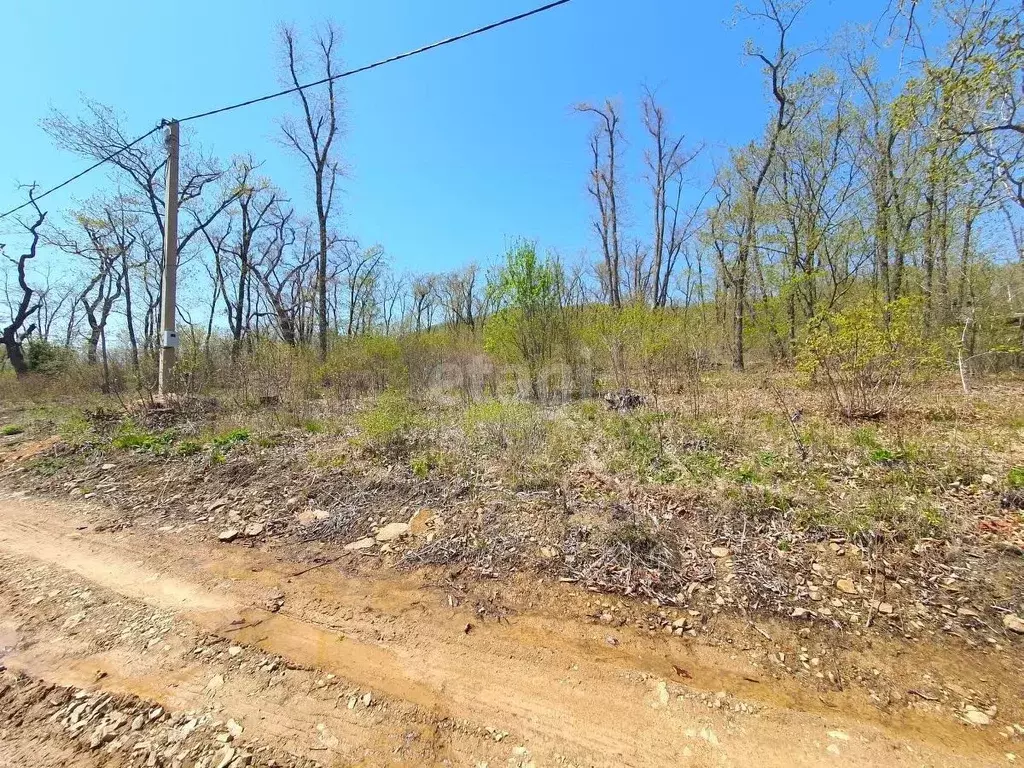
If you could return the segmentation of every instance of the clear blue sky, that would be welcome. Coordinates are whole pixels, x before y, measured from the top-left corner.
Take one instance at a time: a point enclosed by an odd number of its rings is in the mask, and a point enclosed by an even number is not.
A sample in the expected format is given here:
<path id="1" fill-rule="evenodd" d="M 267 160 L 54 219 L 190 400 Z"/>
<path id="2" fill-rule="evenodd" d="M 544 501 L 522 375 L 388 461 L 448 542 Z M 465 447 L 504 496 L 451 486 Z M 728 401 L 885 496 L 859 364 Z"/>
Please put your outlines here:
<path id="1" fill-rule="evenodd" d="M 570 255 L 594 246 L 589 226 L 591 211 L 586 192 L 588 120 L 571 112 L 574 103 L 615 98 L 624 103 L 630 167 L 637 176 L 643 147 L 636 106 L 644 83 L 657 90 L 675 129 L 722 158 L 726 147 L 759 136 L 767 111 L 759 69 L 742 55 L 744 40 L 759 33 L 749 22 L 730 27 L 731 0 L 575 0 L 570 5 L 467 41 L 346 80 L 349 122 L 343 153 L 351 169 L 342 200 L 347 231 L 366 244 L 381 242 L 399 267 L 429 272 L 495 256 L 510 237 L 525 236 Z M 539 5 L 541 0 L 346 0 L 129 2 L 125 0 L 9 0 L 0 34 L 3 79 L 0 130 L 0 208 L 21 202 L 15 184 L 34 180 L 47 187 L 81 168 L 84 161 L 54 149 L 38 124 L 52 106 L 74 113 L 80 94 L 121 109 L 131 132 L 144 132 L 162 117 L 180 116 L 275 90 L 281 83 L 274 28 L 284 20 L 304 30 L 328 17 L 343 27 L 345 64 L 358 65 Z M 224 158 L 247 151 L 266 161 L 265 172 L 299 204 L 310 197 L 302 165 L 276 143 L 276 118 L 297 106 L 287 98 L 194 123 L 201 144 Z M 848 24 L 876 23 L 886 0 L 816 0 L 795 31 L 797 42 L 821 42 Z M 48 199 L 53 211 L 95 191 L 104 178 L 98 173 Z M 635 214 L 645 224 L 644 199 L 636 197 Z"/>

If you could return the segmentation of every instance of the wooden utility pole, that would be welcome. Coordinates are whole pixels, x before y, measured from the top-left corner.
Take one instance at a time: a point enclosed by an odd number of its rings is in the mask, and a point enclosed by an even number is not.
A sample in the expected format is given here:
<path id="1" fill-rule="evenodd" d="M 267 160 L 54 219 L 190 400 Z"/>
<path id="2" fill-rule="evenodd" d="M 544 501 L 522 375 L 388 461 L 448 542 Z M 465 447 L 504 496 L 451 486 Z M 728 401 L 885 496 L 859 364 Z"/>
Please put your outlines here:
<path id="1" fill-rule="evenodd" d="M 176 329 L 176 284 L 178 257 L 179 131 L 179 123 L 172 120 L 166 123 L 165 143 L 167 151 L 164 236 L 164 258 L 161 299 L 161 326 L 158 374 L 158 395 L 166 395 L 173 385 L 173 374 L 178 344 Z"/>

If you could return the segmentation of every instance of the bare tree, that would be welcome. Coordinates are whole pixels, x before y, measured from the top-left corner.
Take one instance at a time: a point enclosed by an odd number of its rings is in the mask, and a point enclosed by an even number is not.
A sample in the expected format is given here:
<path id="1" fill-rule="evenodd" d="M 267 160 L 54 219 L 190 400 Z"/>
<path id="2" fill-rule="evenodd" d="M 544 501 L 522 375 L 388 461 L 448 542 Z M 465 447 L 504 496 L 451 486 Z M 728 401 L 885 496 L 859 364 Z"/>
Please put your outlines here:
<path id="1" fill-rule="evenodd" d="M 307 343 L 311 339 L 312 323 L 311 301 L 315 288 L 315 277 L 310 277 L 315 271 L 318 254 L 310 222 L 298 225 L 291 223 L 295 212 L 288 210 L 280 212 L 273 222 L 273 236 L 260 262 L 253 265 L 252 269 L 263 290 L 263 294 L 271 309 L 276 330 L 282 341 L 292 347 Z"/>
<path id="2" fill-rule="evenodd" d="M 590 140 L 592 163 L 588 191 L 594 199 L 598 209 L 598 216 L 594 222 L 594 227 L 600 239 L 603 257 L 603 269 L 602 276 L 610 303 L 617 308 L 621 308 L 621 277 L 622 259 L 619 229 L 619 202 L 618 195 L 621 182 L 617 177 L 619 157 L 619 146 L 622 136 L 617 108 L 613 102 L 607 100 L 603 108 L 587 104 L 577 106 L 577 112 L 594 114 L 597 118 Z"/>
<path id="3" fill-rule="evenodd" d="M 314 35 L 313 54 L 314 62 L 309 64 L 298 49 L 298 39 L 294 28 L 281 27 L 280 38 L 287 60 L 288 77 L 299 88 L 302 75 L 313 69 L 325 82 L 326 95 L 318 97 L 299 89 L 298 94 L 302 109 L 302 128 L 286 118 L 281 125 L 285 143 L 306 161 L 312 173 L 318 230 L 319 248 L 317 267 L 317 303 L 319 352 L 322 360 L 327 357 L 329 323 L 328 316 L 328 261 L 331 244 L 329 224 L 334 206 L 337 184 L 342 174 L 342 165 L 337 156 L 337 139 L 342 129 L 343 100 L 340 88 L 332 78 L 339 68 L 338 54 L 339 34 L 333 25 L 328 24 Z"/>
<path id="4" fill-rule="evenodd" d="M 352 254 L 344 271 L 344 281 L 347 297 L 347 318 L 346 335 L 351 336 L 367 331 L 372 324 L 376 311 L 377 285 L 381 272 L 387 268 L 384 250 L 379 244 Z"/>
<path id="5" fill-rule="evenodd" d="M 471 330 L 475 329 L 478 320 L 480 296 L 477 287 L 479 270 L 476 264 L 471 264 L 461 269 L 455 270 L 440 277 L 438 288 L 442 298 L 449 323 L 453 326 L 466 326 Z"/>
<path id="6" fill-rule="evenodd" d="M 432 325 L 432 318 L 434 306 L 437 296 L 437 277 L 433 275 L 421 275 L 413 278 L 411 282 L 412 294 L 412 317 L 414 331 L 418 333 L 422 330 L 429 329 Z"/>
<path id="7" fill-rule="evenodd" d="M 669 286 L 682 249 L 691 234 L 699 205 L 688 215 L 681 210 L 685 171 L 701 150 L 687 154 L 682 136 L 674 137 L 669 134 L 664 110 L 657 102 L 652 92 L 647 89 L 642 104 L 643 120 L 652 145 L 645 152 L 648 181 L 651 191 L 654 217 L 649 278 L 651 303 L 656 307 L 667 306 Z"/>
<path id="8" fill-rule="evenodd" d="M 34 186 L 29 188 L 29 198 L 35 213 L 35 219 L 32 223 L 20 222 L 29 235 L 29 244 L 27 250 L 18 256 L 7 258 L 16 268 L 20 297 L 15 301 L 9 301 L 10 319 L 0 332 L 0 341 L 4 346 L 8 359 L 18 378 L 28 374 L 28 367 L 24 354 L 23 343 L 35 331 L 36 322 L 29 322 L 40 306 L 35 292 L 28 283 L 26 269 L 27 263 L 36 257 L 46 213 L 41 211 L 34 198 Z M 5 246 L 0 243 L 0 254 L 4 254 Z"/>

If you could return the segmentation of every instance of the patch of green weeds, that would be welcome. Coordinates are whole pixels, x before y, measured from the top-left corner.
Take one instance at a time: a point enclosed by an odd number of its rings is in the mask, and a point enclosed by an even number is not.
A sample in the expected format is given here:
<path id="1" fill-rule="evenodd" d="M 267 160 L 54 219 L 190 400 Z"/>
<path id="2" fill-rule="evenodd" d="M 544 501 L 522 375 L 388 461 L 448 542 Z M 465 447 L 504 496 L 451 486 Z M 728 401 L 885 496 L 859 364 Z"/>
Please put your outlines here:
<path id="1" fill-rule="evenodd" d="M 610 437 L 617 442 L 627 457 L 627 463 L 640 479 L 668 482 L 679 478 L 679 471 L 670 472 L 671 462 L 665 451 L 665 423 L 666 415 L 658 412 L 635 414 L 615 414 L 605 424 L 605 428 Z"/>
<path id="2" fill-rule="evenodd" d="M 882 445 L 876 428 L 872 426 L 861 426 L 852 430 L 850 434 L 850 441 L 856 447 L 868 450 L 869 451 L 881 448 Z"/>
<path id="3" fill-rule="evenodd" d="M 30 461 L 29 465 L 35 473 L 45 477 L 52 477 L 69 465 L 66 457 L 45 457 L 31 462 Z"/>
<path id="4" fill-rule="evenodd" d="M 1024 489 L 1024 466 L 1015 466 L 1009 470 L 1007 474 L 1006 483 L 1008 488 L 1014 490 Z"/>
<path id="5" fill-rule="evenodd" d="M 910 543 L 924 537 L 940 538 L 948 534 L 948 521 L 940 508 L 929 498 L 905 493 L 903 488 L 886 486 L 869 493 L 865 501 L 848 506 L 833 508 L 819 508 L 804 510 L 798 515 L 798 526 L 832 535 L 844 535 L 851 538 L 878 537 Z"/>
<path id="6" fill-rule="evenodd" d="M 757 466 L 749 462 L 744 462 L 739 468 L 734 471 L 734 476 L 738 482 L 745 484 L 751 484 L 763 482 L 763 478 Z"/>
<path id="7" fill-rule="evenodd" d="M 12 436 L 20 434 L 24 432 L 24 428 L 18 425 L 11 424 L 0 427 L 0 436 Z"/>
<path id="8" fill-rule="evenodd" d="M 244 428 L 237 428 L 227 432 L 216 435 L 210 441 L 211 445 L 216 449 L 225 450 L 229 450 L 240 443 L 246 442 L 250 439 L 251 435 L 249 430 Z"/>
<path id="9" fill-rule="evenodd" d="M 396 456 L 407 455 L 415 440 L 415 432 L 423 423 L 422 417 L 415 405 L 405 394 L 394 390 L 387 390 L 379 396 L 369 409 L 358 416 L 357 421 L 361 431 L 360 440 L 363 446 L 376 453 L 383 455 Z"/>
<path id="10" fill-rule="evenodd" d="M 257 446 L 264 448 L 275 448 L 285 443 L 285 436 L 278 432 L 272 432 L 257 436 L 255 440 Z"/>
<path id="11" fill-rule="evenodd" d="M 685 471 L 697 482 L 706 482 L 722 475 L 724 471 L 722 460 L 717 454 L 706 450 L 700 450 L 686 453 L 680 457 L 680 463 Z"/>
<path id="12" fill-rule="evenodd" d="M 302 429 L 311 434 L 323 434 L 327 429 L 326 425 L 322 422 L 314 419 L 305 420 L 301 425 Z"/>
<path id="13" fill-rule="evenodd" d="M 63 441 L 72 445 L 77 445 L 82 443 L 89 439 L 94 433 L 93 426 L 80 411 L 69 411 L 64 418 L 58 421 L 58 425 L 57 430 Z"/>
<path id="14" fill-rule="evenodd" d="M 536 405 L 524 402 L 489 399 L 469 405 L 463 416 L 463 427 L 467 434 L 475 438 L 486 447 L 493 447 L 501 450 L 526 451 L 539 451 L 545 441 L 547 424 Z"/>
<path id="15" fill-rule="evenodd" d="M 192 456 L 201 453 L 203 449 L 202 444 L 197 441 L 191 440 L 183 440 L 175 446 L 175 453 L 180 456 L 185 457 Z"/>
<path id="16" fill-rule="evenodd" d="M 176 435 L 173 430 L 165 430 L 161 432 L 152 432 L 144 429 L 130 420 L 121 425 L 111 440 L 112 447 L 119 450 L 133 450 L 153 453 L 159 455 L 166 454 Z"/>
<path id="17" fill-rule="evenodd" d="M 759 520 L 771 519 L 785 515 L 794 507 L 792 500 L 787 496 L 769 487 L 758 485 L 748 484 L 727 488 L 725 494 L 728 504 L 748 518 Z"/>
<path id="18" fill-rule="evenodd" d="M 574 415 L 582 420 L 590 422 L 595 422 L 601 418 L 608 409 L 599 402 L 591 399 L 592 400 L 583 400 L 575 403 L 571 411 Z"/>

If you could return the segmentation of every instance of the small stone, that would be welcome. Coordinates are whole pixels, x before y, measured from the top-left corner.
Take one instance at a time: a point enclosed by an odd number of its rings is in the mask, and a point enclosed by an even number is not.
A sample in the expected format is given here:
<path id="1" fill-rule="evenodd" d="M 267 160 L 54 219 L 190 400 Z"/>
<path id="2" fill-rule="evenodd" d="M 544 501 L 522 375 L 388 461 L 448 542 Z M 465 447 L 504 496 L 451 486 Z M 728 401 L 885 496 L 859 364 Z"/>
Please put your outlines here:
<path id="1" fill-rule="evenodd" d="M 792 610 L 791 617 L 797 619 L 804 618 L 808 616 L 810 612 L 808 610 L 801 607 L 797 607 Z"/>
<path id="2" fill-rule="evenodd" d="M 199 723 L 198 719 L 191 719 L 181 727 L 178 733 L 179 740 L 183 740 L 196 729 Z"/>
<path id="3" fill-rule="evenodd" d="M 837 730 L 829 731 L 827 735 L 831 738 L 836 740 L 843 741 L 849 741 L 849 736 L 845 732 Z"/>
<path id="4" fill-rule="evenodd" d="M 990 716 L 984 712 L 969 704 L 964 711 L 964 719 L 969 723 L 981 726 L 986 726 L 990 724 L 991 720 Z"/>
<path id="5" fill-rule="evenodd" d="M 250 523 L 244 527 L 244 535 L 248 537 L 255 537 L 261 535 L 265 529 L 265 525 L 262 523 Z"/>
<path id="6" fill-rule="evenodd" d="M 224 686 L 224 677 L 221 675 L 215 675 L 209 682 L 206 687 L 206 690 L 211 691 L 217 690 Z"/>
<path id="7" fill-rule="evenodd" d="M 985 473 L 981 477 L 981 482 L 985 485 L 992 485 L 996 483 L 996 479 L 993 475 Z"/>
<path id="8" fill-rule="evenodd" d="M 216 752 L 213 757 L 213 763 L 211 768 L 226 768 L 231 762 L 235 754 L 235 749 L 229 746 L 225 746 Z"/>
<path id="9" fill-rule="evenodd" d="M 117 465 L 113 463 L 104 463 L 101 467 L 102 472 L 103 471 L 108 471 L 114 469 Z"/>
<path id="10" fill-rule="evenodd" d="M 856 595 L 857 591 L 856 587 L 852 581 L 848 579 L 842 578 L 837 580 L 835 586 L 841 592 L 851 595 Z"/>
<path id="11" fill-rule="evenodd" d="M 730 550 L 725 547 L 712 547 L 710 551 L 711 555 L 716 558 L 724 558 L 730 556 Z"/>
<path id="12" fill-rule="evenodd" d="M 146 719 L 144 715 L 138 714 L 133 720 L 130 726 L 132 731 L 137 731 L 141 730 L 145 723 Z"/>
<path id="13" fill-rule="evenodd" d="M 1009 614 L 1003 617 L 1003 626 L 1008 630 L 1018 634 L 1024 634 L 1024 619 L 1021 619 L 1017 614 Z"/>
<path id="14" fill-rule="evenodd" d="M 231 542 L 239 536 L 239 532 L 238 529 L 231 528 L 221 531 L 217 538 L 222 542 Z"/>
<path id="15" fill-rule="evenodd" d="M 228 653 L 230 657 L 235 657 L 242 653 L 243 649 L 241 646 L 233 645 L 228 648 Z"/>
<path id="16" fill-rule="evenodd" d="M 375 539 L 371 538 L 365 538 L 350 543 L 344 546 L 345 551 L 358 551 L 374 547 L 376 543 Z"/>
<path id="17" fill-rule="evenodd" d="M 296 514 L 298 521 L 301 525 L 307 526 L 326 519 L 330 517 L 330 513 L 322 510 L 302 510 Z"/>
<path id="18" fill-rule="evenodd" d="M 542 546 L 540 549 L 540 554 L 542 558 L 550 560 L 557 558 L 560 553 L 559 548 L 552 546 Z"/>
<path id="19" fill-rule="evenodd" d="M 234 720 L 233 719 L 229 719 L 226 724 L 226 728 L 228 733 L 232 739 L 237 739 L 243 732 L 243 727 Z"/>
<path id="20" fill-rule="evenodd" d="M 362 696 L 360 700 L 364 707 L 369 707 L 372 702 L 372 692 L 367 692 Z"/>
<path id="21" fill-rule="evenodd" d="M 377 533 L 375 537 L 377 542 L 389 542 L 394 541 L 404 536 L 409 532 L 410 526 L 408 523 L 394 522 L 396 523 L 390 523 L 382 527 Z"/>

